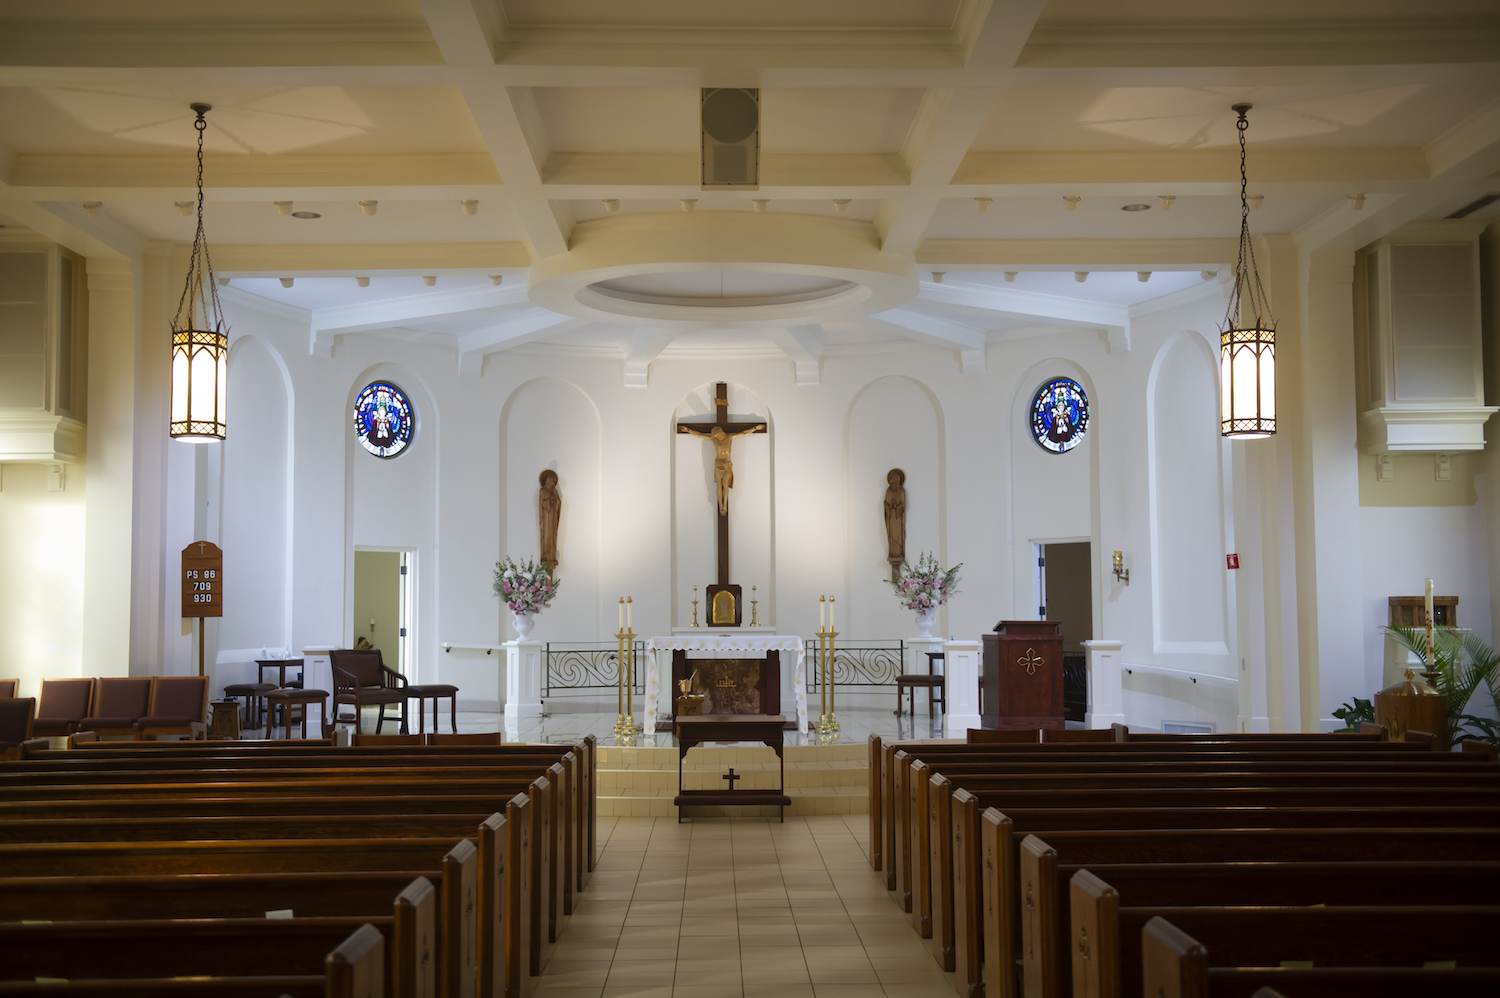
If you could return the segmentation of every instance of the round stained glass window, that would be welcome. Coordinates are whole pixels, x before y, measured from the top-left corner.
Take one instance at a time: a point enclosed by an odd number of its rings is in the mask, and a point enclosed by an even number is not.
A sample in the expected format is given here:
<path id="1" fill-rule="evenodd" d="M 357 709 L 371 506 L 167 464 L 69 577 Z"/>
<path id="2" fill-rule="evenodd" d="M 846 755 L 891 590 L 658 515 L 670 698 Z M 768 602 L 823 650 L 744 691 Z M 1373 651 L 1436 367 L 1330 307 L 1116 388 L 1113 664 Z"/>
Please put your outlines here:
<path id="1" fill-rule="evenodd" d="M 1050 452 L 1060 454 L 1071 450 L 1080 443 L 1087 429 L 1089 420 L 1089 402 L 1082 386 L 1071 378 L 1056 378 L 1042 385 L 1034 398 L 1030 411 L 1030 422 L 1032 435 L 1039 445 Z"/>
<path id="2" fill-rule="evenodd" d="M 352 408 L 356 433 L 362 446 L 370 453 L 378 457 L 388 459 L 403 453 L 413 438 L 415 427 L 415 412 L 407 395 L 397 386 L 388 382 L 378 381 L 367 385 L 358 395 Z"/>

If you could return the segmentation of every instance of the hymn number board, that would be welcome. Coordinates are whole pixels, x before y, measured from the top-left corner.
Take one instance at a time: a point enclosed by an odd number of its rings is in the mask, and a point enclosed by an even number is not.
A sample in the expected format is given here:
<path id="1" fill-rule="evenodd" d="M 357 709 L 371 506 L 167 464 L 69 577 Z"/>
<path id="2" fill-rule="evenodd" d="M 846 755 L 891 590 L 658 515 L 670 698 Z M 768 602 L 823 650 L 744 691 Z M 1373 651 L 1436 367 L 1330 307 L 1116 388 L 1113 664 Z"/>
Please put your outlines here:
<path id="1" fill-rule="evenodd" d="M 222 565 L 223 557 L 221 549 L 211 542 L 199 541 L 192 543 L 183 549 L 181 558 L 182 570 L 182 617 L 222 617 Z"/>

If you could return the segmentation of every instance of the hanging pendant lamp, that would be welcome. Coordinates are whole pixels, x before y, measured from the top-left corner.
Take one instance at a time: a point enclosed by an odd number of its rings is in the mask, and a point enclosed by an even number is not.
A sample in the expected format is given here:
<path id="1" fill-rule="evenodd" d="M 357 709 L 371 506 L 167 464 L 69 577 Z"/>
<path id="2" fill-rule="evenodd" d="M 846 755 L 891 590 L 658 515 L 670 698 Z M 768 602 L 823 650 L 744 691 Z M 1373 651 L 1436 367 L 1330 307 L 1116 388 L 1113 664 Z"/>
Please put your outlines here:
<path id="1" fill-rule="evenodd" d="M 1232 108 L 1238 115 L 1236 126 L 1239 134 L 1242 212 L 1238 256 L 1234 272 L 1234 284 L 1221 330 L 1221 389 L 1222 403 L 1221 436 L 1236 439 L 1263 439 L 1276 433 L 1275 360 L 1275 322 L 1258 272 L 1249 230 L 1245 141 L 1250 103 L 1233 104 Z"/>
<path id="2" fill-rule="evenodd" d="M 228 337 L 211 262 L 203 222 L 203 141 L 209 104 L 195 103 L 190 106 L 197 116 L 194 126 L 197 131 L 197 229 L 182 297 L 172 323 L 171 400 L 170 433 L 172 438 L 198 442 L 223 440 L 226 434 L 225 411 L 227 380 Z"/>

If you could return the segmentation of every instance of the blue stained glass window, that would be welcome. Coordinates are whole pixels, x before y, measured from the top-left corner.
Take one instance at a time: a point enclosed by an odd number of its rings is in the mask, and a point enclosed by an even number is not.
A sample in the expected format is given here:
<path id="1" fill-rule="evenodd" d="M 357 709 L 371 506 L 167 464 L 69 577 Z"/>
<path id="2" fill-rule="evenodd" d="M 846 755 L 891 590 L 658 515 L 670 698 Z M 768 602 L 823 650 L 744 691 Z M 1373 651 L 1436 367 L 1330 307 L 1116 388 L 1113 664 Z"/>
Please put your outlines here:
<path id="1" fill-rule="evenodd" d="M 381 380 L 370 384 L 360 391 L 354 403 L 353 416 L 356 432 L 362 446 L 370 453 L 378 457 L 388 459 L 403 453 L 412 441 L 415 428 L 415 411 L 407 395 L 396 385 Z"/>
<path id="2" fill-rule="evenodd" d="M 1031 433 L 1038 444 L 1049 452 L 1062 454 L 1076 447 L 1082 440 L 1089 424 L 1089 402 L 1085 391 L 1079 383 L 1069 378 L 1055 378 L 1042 385 L 1034 398 L 1030 412 Z"/>

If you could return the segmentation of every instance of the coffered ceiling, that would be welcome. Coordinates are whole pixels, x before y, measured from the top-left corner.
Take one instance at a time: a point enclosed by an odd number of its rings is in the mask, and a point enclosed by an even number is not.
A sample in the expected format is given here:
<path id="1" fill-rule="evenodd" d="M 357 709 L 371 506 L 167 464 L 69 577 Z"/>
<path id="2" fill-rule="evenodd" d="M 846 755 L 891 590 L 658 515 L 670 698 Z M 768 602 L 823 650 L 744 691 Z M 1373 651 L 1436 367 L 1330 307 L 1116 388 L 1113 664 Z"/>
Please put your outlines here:
<path id="1" fill-rule="evenodd" d="M 398 327 L 454 336 L 470 371 L 492 353 L 524 344 L 614 350 L 630 362 L 733 341 L 728 331 L 687 326 L 647 344 L 638 317 L 613 325 L 582 314 L 541 317 L 525 289 L 534 267 L 581 254 L 580 236 L 637 221 L 631 232 L 719 231 L 682 211 L 802 216 L 821 233 L 849 229 L 881 256 L 870 274 L 904 261 L 909 302 L 892 314 L 802 323 L 794 338 L 737 329 L 798 361 L 799 377 L 812 376 L 818 351 L 909 341 L 952 347 L 970 371 L 982 367 L 985 338 L 1020 325 L 1121 328 L 1120 310 L 1215 283 L 1197 276 L 1226 264 L 1238 226 L 1238 160 L 1231 102 L 1251 101 L 1250 172 L 1256 232 L 1290 232 L 1305 249 L 1356 247 L 1413 218 L 1442 217 L 1500 184 L 1500 16 L 1492 0 L 1265 0 L 1248 8 L 1175 0 L 704 0 L 237 0 L 49 0 L 0 0 L 0 224 L 31 227 L 91 255 L 137 254 L 148 240 L 190 242 L 194 225 L 173 204 L 193 197 L 192 100 L 213 103 L 205 145 L 209 234 L 240 290 L 316 312 L 409 298 Z M 761 100 L 761 186 L 754 192 L 700 190 L 698 112 L 700 87 L 758 87 Z M 750 236 L 763 260 L 698 259 L 705 271 L 771 269 L 793 257 L 796 227 L 782 218 Z M 473 304 L 467 282 L 406 289 L 418 275 L 477 282 L 507 274 L 503 304 Z M 442 332 L 454 313 L 493 323 L 491 333 Z M 316 220 L 279 214 L 272 202 L 289 200 Z M 269 277 L 302 278 L 287 295 Z M 1163 276 L 1131 286 L 1137 269 Z M 646 269 L 684 273 L 668 259 Z M 1500 217 L 1499 201 L 1476 217 Z"/>

